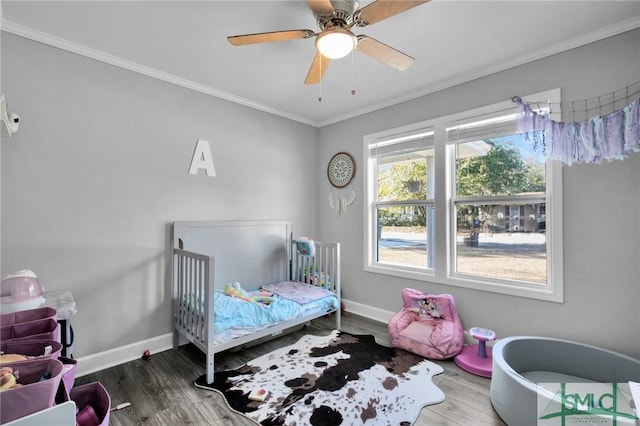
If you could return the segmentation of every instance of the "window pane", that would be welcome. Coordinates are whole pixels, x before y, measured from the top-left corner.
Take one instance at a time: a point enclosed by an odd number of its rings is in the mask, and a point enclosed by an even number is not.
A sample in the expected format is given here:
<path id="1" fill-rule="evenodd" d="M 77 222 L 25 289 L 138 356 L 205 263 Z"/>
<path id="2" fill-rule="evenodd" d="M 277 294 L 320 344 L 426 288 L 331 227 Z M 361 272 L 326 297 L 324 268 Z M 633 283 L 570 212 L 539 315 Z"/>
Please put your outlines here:
<path id="1" fill-rule="evenodd" d="M 377 209 L 378 224 L 377 235 L 377 243 L 378 263 L 382 263 L 433 269 L 433 247 L 430 247 L 433 240 L 433 206 L 422 206 L 382 207 Z"/>
<path id="2" fill-rule="evenodd" d="M 506 195 L 537 192 L 545 192 L 546 188 L 545 169 L 545 156 L 541 148 L 534 149 L 532 139 L 525 139 L 524 135 L 517 134 L 509 136 L 461 143 L 457 144 L 456 157 L 456 196 L 461 197 L 468 197 Z M 529 136 L 535 140 L 535 136 Z"/>
<path id="3" fill-rule="evenodd" d="M 456 205 L 456 272 L 464 274 L 493 278 L 544 284 L 547 282 L 546 227 L 545 202 L 530 204 L 490 205 Z"/>
<path id="4" fill-rule="evenodd" d="M 433 149 L 417 151 L 378 158 L 377 165 L 378 186 L 377 201 L 386 201 L 424 200 L 433 198 Z"/>

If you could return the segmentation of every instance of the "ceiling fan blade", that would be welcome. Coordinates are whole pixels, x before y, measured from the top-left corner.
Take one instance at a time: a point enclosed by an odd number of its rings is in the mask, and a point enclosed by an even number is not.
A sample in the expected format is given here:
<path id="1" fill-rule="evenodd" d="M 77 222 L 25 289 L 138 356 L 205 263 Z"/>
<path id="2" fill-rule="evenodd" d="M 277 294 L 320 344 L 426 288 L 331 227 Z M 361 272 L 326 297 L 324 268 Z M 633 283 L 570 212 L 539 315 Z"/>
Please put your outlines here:
<path id="1" fill-rule="evenodd" d="M 415 62 L 415 59 L 383 43 L 364 35 L 359 35 L 356 49 L 361 52 L 390 66 L 400 71 L 404 71 Z"/>
<path id="2" fill-rule="evenodd" d="M 320 83 L 331 59 L 325 57 L 318 51 L 316 54 L 312 64 L 306 77 L 305 84 L 316 84 Z"/>
<path id="3" fill-rule="evenodd" d="M 327 15 L 331 14 L 334 10 L 330 0 L 307 0 L 308 5 L 315 15 Z"/>
<path id="4" fill-rule="evenodd" d="M 428 2 L 430 0 L 377 0 L 362 8 L 359 12 L 359 19 L 358 26 L 365 26 L 373 24 L 403 12 L 412 8 Z"/>
<path id="5" fill-rule="evenodd" d="M 313 31 L 306 29 L 298 29 L 296 30 L 291 30 L 260 33 L 250 34 L 231 36 L 227 37 L 228 42 L 235 46 L 240 46 L 260 43 L 284 41 L 309 38 L 316 35 Z"/>

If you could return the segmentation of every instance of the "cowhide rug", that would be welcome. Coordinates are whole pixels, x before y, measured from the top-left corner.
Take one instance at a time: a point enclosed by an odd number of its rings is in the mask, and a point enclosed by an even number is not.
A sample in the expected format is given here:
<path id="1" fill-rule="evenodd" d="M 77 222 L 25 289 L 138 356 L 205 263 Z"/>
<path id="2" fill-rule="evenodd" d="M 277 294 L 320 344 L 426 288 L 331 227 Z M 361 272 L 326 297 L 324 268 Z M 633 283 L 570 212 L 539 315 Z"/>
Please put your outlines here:
<path id="1" fill-rule="evenodd" d="M 232 409 L 247 416 L 262 425 L 315 425 L 320 426 L 343 425 L 409 425 L 415 422 L 423 406 L 444 401 L 445 397 L 442 391 L 431 382 L 432 376 L 443 372 L 443 368 L 421 357 L 402 350 L 378 345 L 372 335 L 353 335 L 335 330 L 328 336 L 306 335 L 293 345 L 279 349 L 255 359 L 235 370 L 216 372 L 213 385 L 207 385 L 204 376 L 198 379 L 196 386 L 220 391 Z M 262 402 L 250 399 L 259 389 L 264 389 Z"/>

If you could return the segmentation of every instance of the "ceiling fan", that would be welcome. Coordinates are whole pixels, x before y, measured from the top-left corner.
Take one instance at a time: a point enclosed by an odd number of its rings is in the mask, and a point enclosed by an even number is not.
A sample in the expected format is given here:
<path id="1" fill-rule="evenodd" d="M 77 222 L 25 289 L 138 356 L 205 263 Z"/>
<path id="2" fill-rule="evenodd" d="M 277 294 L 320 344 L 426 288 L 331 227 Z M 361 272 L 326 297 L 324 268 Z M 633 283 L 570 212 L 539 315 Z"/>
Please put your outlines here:
<path id="1" fill-rule="evenodd" d="M 240 46 L 260 43 L 284 41 L 316 37 L 315 43 L 317 51 L 304 84 L 319 84 L 331 59 L 337 59 L 345 56 L 355 49 L 400 71 L 407 69 L 415 60 L 411 57 L 389 46 L 366 35 L 355 35 L 350 29 L 355 26 L 365 27 L 376 23 L 429 1 L 411 0 L 406 1 L 398 0 L 377 0 L 360 9 L 358 0 L 307 0 L 307 4 L 316 18 L 320 33 L 307 29 L 300 29 L 230 36 L 226 38 L 233 46 Z"/>

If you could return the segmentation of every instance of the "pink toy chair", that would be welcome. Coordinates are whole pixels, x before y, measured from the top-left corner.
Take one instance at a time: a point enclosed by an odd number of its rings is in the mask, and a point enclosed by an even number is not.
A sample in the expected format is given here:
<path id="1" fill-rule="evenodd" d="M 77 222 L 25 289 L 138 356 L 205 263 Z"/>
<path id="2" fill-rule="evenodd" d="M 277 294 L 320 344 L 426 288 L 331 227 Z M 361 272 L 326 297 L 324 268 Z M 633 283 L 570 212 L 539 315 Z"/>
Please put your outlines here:
<path id="1" fill-rule="evenodd" d="M 472 327 L 469 331 L 470 337 L 478 340 L 478 344 L 466 346 L 454 359 L 455 363 L 464 370 L 483 377 L 491 378 L 492 374 L 492 347 L 486 347 L 486 342 L 496 340 L 497 336 L 494 331 L 480 327 Z"/>
<path id="2" fill-rule="evenodd" d="M 430 359 L 446 359 L 456 356 L 463 348 L 464 338 L 462 324 L 457 312 L 453 297 L 449 294 L 432 295 L 415 289 L 405 288 L 402 293 L 403 303 L 403 309 L 392 317 L 388 325 L 392 346 L 403 349 Z"/>

